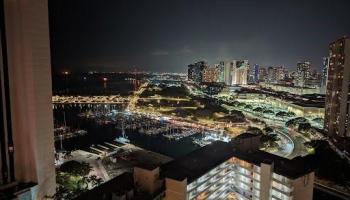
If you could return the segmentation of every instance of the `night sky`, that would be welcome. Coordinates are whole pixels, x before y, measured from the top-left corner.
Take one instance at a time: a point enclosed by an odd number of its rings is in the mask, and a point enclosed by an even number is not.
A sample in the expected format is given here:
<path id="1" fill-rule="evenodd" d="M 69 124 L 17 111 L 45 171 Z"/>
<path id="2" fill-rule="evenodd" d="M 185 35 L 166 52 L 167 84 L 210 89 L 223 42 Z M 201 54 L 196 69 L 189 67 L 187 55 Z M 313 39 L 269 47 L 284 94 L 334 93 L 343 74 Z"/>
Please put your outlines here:
<path id="1" fill-rule="evenodd" d="M 102 71 L 127 71 L 136 69 L 140 71 L 185 72 L 188 64 L 204 59 L 211 64 L 217 63 L 221 60 L 246 59 L 252 64 L 256 63 L 265 66 L 279 66 L 283 65 L 289 68 L 294 68 L 297 62 L 303 60 L 310 60 L 314 68 L 321 69 L 322 57 L 328 54 L 328 44 L 339 37 L 346 35 L 350 36 L 350 0 L 331 0 L 327 1 L 317 0 L 226 0 L 171 1 L 165 0 L 156 1 L 150 0 L 127 1 L 109 0 L 50 0 L 49 4 L 52 66 L 54 72 L 58 72 L 62 70 L 81 71 L 97 70 Z"/>

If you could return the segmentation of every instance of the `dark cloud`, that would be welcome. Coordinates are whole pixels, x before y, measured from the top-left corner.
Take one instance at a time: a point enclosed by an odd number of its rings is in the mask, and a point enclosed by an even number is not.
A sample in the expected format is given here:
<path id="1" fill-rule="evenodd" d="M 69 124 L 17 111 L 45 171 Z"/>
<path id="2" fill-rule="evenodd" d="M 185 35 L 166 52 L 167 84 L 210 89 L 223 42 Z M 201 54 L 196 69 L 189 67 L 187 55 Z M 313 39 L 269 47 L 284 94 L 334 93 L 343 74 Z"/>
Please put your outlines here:
<path id="1" fill-rule="evenodd" d="M 166 50 L 155 50 L 157 51 L 153 51 L 151 54 L 155 56 L 164 56 L 169 55 L 169 52 Z"/>
<path id="2" fill-rule="evenodd" d="M 293 68 L 298 60 L 311 60 L 315 68 L 320 68 L 323 56 L 327 55 L 329 42 L 344 35 L 350 35 L 350 1 L 344 0 L 310 0 L 306 1 L 298 0 L 283 1 L 275 0 L 240 0 L 234 1 L 228 0 L 212 1 L 208 0 L 142 1 L 126 0 L 122 1 L 104 0 L 58 0 L 49 2 L 52 57 L 52 68 L 57 71 L 64 68 L 79 70 L 87 70 L 96 69 L 118 71 L 127 71 L 136 67 L 140 70 L 161 71 L 185 71 L 188 64 L 198 60 L 204 59 L 213 64 L 220 60 L 241 59 L 249 59 L 250 62 L 265 65 L 284 65 Z"/>

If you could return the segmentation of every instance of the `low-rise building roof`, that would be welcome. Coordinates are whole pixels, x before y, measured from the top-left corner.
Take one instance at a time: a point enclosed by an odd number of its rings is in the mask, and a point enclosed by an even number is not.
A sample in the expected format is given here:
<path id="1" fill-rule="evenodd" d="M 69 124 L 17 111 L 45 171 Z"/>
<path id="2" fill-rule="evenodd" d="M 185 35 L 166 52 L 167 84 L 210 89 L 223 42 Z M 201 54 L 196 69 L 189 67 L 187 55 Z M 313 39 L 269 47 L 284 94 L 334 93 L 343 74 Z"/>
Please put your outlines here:
<path id="1" fill-rule="evenodd" d="M 164 178 L 169 178 L 181 181 L 187 179 L 188 184 L 205 174 L 222 163 L 234 157 L 259 166 L 263 163 L 269 164 L 274 163 L 273 172 L 291 179 L 295 179 L 311 172 L 316 168 L 316 161 L 315 156 L 311 155 L 289 159 L 285 158 L 259 150 L 243 150 L 237 147 L 238 144 L 233 141 L 228 143 L 220 141 L 215 141 L 215 142 L 196 150 L 178 159 L 169 162 L 161 166 L 161 176 Z M 255 137 L 255 134 L 244 135 L 238 139 L 249 139 L 249 136 Z"/>

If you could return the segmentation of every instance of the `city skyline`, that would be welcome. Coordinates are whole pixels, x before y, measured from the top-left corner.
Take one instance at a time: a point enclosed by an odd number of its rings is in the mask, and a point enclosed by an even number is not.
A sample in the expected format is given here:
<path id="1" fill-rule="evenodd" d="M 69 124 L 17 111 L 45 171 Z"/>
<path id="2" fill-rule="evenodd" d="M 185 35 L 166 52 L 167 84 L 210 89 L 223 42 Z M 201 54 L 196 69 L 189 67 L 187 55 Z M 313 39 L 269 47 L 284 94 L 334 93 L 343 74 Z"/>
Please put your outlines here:
<path id="1" fill-rule="evenodd" d="M 350 31 L 347 1 L 258 1 L 186 1 L 182 2 L 142 1 L 67 1 L 30 0 L 24 1 L 0 0 L 0 121 L 0 199 L 17 200 L 175 200 L 287 200 L 346 200 L 350 198 L 350 36 L 338 36 Z"/>
<path id="2" fill-rule="evenodd" d="M 258 64 L 264 66 L 285 66 L 290 69 L 295 69 L 298 61 L 310 61 L 313 67 L 321 72 L 322 58 L 328 55 L 327 48 L 334 38 L 338 38 L 350 33 L 350 29 L 347 20 L 350 16 L 346 9 L 350 3 L 345 1 L 340 1 L 336 4 L 330 1 L 284 2 L 237 2 L 222 1 L 218 2 L 198 2 L 194 1 L 178 2 L 155 2 L 151 5 L 147 2 L 111 2 L 107 5 L 101 2 L 91 2 L 51 1 L 49 5 L 51 41 L 52 51 L 52 67 L 55 72 L 66 69 L 76 71 L 98 70 L 103 71 L 129 71 L 135 69 L 142 71 L 177 72 L 185 72 L 188 64 L 205 59 L 212 65 L 221 61 L 240 59 L 248 60 L 251 65 Z"/>

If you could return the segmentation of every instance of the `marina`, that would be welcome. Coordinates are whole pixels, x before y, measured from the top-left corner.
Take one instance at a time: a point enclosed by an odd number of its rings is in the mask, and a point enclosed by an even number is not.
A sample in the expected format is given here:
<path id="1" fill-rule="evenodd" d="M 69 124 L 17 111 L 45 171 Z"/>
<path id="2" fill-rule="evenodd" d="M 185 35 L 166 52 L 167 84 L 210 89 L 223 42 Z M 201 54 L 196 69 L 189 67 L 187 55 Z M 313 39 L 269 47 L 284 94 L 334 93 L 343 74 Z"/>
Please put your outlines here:
<path id="1" fill-rule="evenodd" d="M 83 136 L 87 134 L 87 131 L 78 129 L 78 130 L 71 131 L 69 128 L 70 127 L 66 127 L 62 126 L 63 127 L 55 128 L 54 131 L 54 140 L 56 141 L 70 139 L 74 137 L 76 137 Z"/>
<path id="2" fill-rule="evenodd" d="M 220 141 L 227 142 L 231 141 L 231 137 L 225 135 L 213 133 L 211 132 L 204 132 L 200 138 L 193 139 L 193 143 L 201 147 L 208 145 L 215 141 Z"/>
<path id="3" fill-rule="evenodd" d="M 180 140 L 186 137 L 189 137 L 199 133 L 198 131 L 191 129 L 183 129 L 178 132 L 173 132 L 172 130 L 174 129 L 170 129 L 169 133 L 163 134 L 163 138 L 164 137 L 170 140 Z M 175 129 L 173 130 L 177 130 L 179 129 Z"/>

